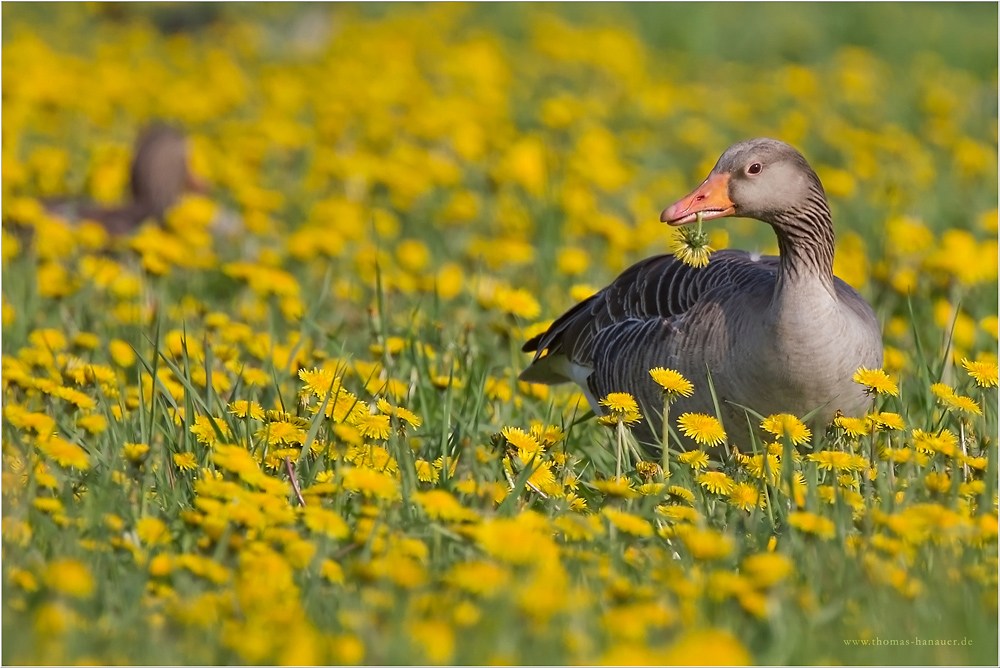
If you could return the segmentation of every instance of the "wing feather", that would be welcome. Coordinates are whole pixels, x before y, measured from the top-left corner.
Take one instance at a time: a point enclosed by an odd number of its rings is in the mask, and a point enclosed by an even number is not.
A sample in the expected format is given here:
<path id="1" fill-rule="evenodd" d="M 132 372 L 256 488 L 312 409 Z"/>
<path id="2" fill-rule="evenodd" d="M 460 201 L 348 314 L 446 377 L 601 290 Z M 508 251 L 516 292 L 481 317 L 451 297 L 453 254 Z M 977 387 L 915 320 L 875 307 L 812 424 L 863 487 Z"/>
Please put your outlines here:
<path id="1" fill-rule="evenodd" d="M 615 374 L 628 374 L 619 358 L 627 350 L 647 346 L 652 339 L 664 342 L 672 330 L 671 322 L 682 316 L 710 292 L 728 285 L 739 286 L 760 279 L 771 280 L 778 268 L 778 258 L 773 256 L 753 256 L 740 250 L 722 250 L 713 254 L 708 266 L 698 269 L 689 267 L 671 255 L 657 255 L 632 265 L 604 289 L 573 307 L 553 322 L 549 329 L 526 342 L 522 351 L 536 353 L 534 360 L 521 374 L 521 379 L 538 382 L 560 382 L 569 378 L 552 376 L 552 364 L 536 366 L 546 358 L 562 354 L 570 364 L 593 368 L 616 369 Z"/>

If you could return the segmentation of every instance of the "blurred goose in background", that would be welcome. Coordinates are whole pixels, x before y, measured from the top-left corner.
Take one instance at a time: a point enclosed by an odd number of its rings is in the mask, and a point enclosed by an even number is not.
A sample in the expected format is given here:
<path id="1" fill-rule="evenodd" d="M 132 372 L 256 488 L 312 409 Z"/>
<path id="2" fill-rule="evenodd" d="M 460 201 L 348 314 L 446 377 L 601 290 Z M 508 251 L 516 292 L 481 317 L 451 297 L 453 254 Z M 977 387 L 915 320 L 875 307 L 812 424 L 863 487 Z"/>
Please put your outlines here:
<path id="1" fill-rule="evenodd" d="M 833 275 L 834 233 L 829 206 L 820 180 L 803 156 L 786 142 L 762 138 L 737 143 L 724 152 L 704 182 L 689 195 L 663 211 L 660 220 L 674 226 L 729 216 L 754 218 L 770 225 L 778 238 L 779 256 L 763 256 L 734 249 L 714 252 L 705 268 L 692 268 L 671 255 L 657 255 L 631 266 L 608 286 L 562 315 L 544 332 L 528 341 L 522 350 L 537 354 L 519 378 L 548 385 L 570 381 L 579 384 L 596 414 L 605 412 L 597 402 L 612 392 L 629 392 L 639 403 L 647 424 L 635 432 L 655 453 L 662 422 L 662 393 L 648 372 L 660 366 L 679 371 L 695 385 L 694 395 L 672 403 L 671 415 L 694 412 L 717 415 L 705 372 L 710 371 L 728 440 L 745 452 L 751 447 L 745 406 L 764 416 L 787 412 L 801 417 L 818 408 L 810 423 L 822 430 L 839 410 L 848 415 L 862 415 L 870 404 L 864 388 L 851 380 L 858 367 L 881 368 L 882 362 L 881 328 L 870 305 L 851 287 Z M 686 448 L 696 447 L 693 441 L 681 436 Z"/>
<path id="2" fill-rule="evenodd" d="M 105 207 L 94 203 L 67 201 L 48 202 L 45 206 L 51 213 L 67 220 L 93 220 L 104 226 L 109 233 L 117 235 L 128 234 L 149 218 L 162 220 L 165 212 L 178 201 L 185 192 L 206 193 L 206 185 L 190 171 L 187 139 L 181 131 L 170 125 L 155 123 L 144 129 L 137 138 L 130 170 L 130 182 L 131 200 L 119 207 Z"/>

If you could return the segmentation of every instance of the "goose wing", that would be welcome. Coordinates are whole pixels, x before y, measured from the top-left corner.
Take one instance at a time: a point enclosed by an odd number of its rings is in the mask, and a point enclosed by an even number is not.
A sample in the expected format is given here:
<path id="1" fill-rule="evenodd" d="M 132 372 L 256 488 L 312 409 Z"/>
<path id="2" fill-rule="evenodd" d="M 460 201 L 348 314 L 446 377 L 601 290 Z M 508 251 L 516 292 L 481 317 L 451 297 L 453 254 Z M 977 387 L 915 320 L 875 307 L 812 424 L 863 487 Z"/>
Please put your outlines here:
<path id="1" fill-rule="evenodd" d="M 753 255 L 739 249 L 714 252 L 707 267 L 697 269 L 686 265 L 672 255 L 658 255 L 639 262 L 628 268 L 609 285 L 563 314 L 545 331 L 526 342 L 521 350 L 536 353 L 532 362 L 520 375 L 520 380 L 552 384 L 571 380 L 580 382 L 599 360 L 606 361 L 621 354 L 624 348 L 635 349 L 648 345 L 656 348 L 667 340 L 681 316 L 712 292 L 720 288 L 740 291 L 760 280 L 773 281 L 778 269 L 778 257 Z"/>

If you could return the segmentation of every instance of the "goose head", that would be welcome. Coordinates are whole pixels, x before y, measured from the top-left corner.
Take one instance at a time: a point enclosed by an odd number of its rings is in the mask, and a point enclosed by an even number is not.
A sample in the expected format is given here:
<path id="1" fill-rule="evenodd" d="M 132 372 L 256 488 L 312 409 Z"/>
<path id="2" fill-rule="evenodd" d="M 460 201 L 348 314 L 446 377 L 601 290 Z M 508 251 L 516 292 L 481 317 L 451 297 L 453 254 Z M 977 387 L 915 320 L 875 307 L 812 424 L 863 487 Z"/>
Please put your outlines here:
<path id="1" fill-rule="evenodd" d="M 820 181 L 803 156 L 790 145 L 774 139 L 758 138 L 734 144 L 724 152 L 704 182 L 691 193 L 663 211 L 660 220 L 673 226 L 685 225 L 695 221 L 699 212 L 704 220 L 733 216 L 757 219 L 779 228 L 792 219 L 801 219 L 807 209 L 818 208 L 828 220 L 829 213 Z"/>
<path id="2" fill-rule="evenodd" d="M 167 209 L 178 201 L 184 192 L 189 191 L 204 193 L 207 187 L 190 171 L 187 139 L 183 133 L 172 126 L 156 123 L 146 128 L 139 136 L 136 142 L 130 177 L 133 202 L 148 215 L 160 218 Z"/>

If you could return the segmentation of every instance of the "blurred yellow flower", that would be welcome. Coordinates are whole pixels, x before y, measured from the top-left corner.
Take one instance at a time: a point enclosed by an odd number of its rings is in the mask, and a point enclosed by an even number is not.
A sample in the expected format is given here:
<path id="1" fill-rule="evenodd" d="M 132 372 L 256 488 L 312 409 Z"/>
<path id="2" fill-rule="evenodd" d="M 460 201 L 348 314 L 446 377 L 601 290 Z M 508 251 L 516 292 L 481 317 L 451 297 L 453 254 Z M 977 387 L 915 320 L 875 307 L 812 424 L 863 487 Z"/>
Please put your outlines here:
<path id="1" fill-rule="evenodd" d="M 46 568 L 44 574 L 44 580 L 47 586 L 55 590 L 76 598 L 87 598 L 92 595 L 95 585 L 92 575 L 86 565 L 77 560 L 64 558 L 52 561 Z"/>

